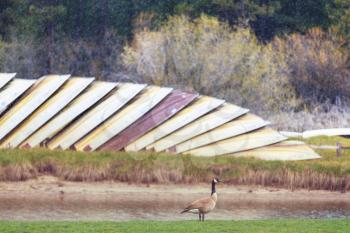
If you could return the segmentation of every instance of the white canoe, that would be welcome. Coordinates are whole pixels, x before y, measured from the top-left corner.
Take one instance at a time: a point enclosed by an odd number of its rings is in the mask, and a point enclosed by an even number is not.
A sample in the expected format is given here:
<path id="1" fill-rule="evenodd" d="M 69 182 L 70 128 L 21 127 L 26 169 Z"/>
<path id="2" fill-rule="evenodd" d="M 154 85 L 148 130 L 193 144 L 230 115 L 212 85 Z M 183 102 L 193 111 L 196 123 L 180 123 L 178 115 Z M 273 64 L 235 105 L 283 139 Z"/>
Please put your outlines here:
<path id="1" fill-rule="evenodd" d="M 89 85 L 93 82 L 94 78 L 71 78 L 47 101 L 43 104 L 29 117 L 6 138 L 2 143 L 1 146 L 10 147 L 15 147 L 19 146 L 22 142 L 47 122 L 66 106 L 77 96 Z"/>
<path id="2" fill-rule="evenodd" d="M 39 107 L 56 91 L 67 81 L 70 75 L 49 75 L 43 77 L 37 81 L 35 85 L 30 89 L 28 94 L 22 98 L 19 102 L 8 111 L 4 115 L 0 120 L 0 141 L 6 136 Z M 6 145 L 2 143 L 1 147 L 6 147 Z"/>
<path id="3" fill-rule="evenodd" d="M 350 128 L 332 128 L 330 129 L 324 129 L 312 130 L 304 131 L 302 135 L 304 137 L 302 138 L 307 138 L 319 136 L 350 136 Z"/>
<path id="4" fill-rule="evenodd" d="M 2 113 L 23 94 L 35 83 L 35 80 L 23 79 L 15 79 L 9 83 L 5 88 L 0 91 L 0 114 Z"/>
<path id="5" fill-rule="evenodd" d="M 303 137 L 303 133 L 298 132 L 284 131 L 279 131 L 280 133 L 281 134 L 285 136 L 290 138 L 292 137 L 299 138 Z"/>
<path id="6" fill-rule="evenodd" d="M 3 87 L 15 77 L 16 73 L 0 73 L 0 90 Z"/>

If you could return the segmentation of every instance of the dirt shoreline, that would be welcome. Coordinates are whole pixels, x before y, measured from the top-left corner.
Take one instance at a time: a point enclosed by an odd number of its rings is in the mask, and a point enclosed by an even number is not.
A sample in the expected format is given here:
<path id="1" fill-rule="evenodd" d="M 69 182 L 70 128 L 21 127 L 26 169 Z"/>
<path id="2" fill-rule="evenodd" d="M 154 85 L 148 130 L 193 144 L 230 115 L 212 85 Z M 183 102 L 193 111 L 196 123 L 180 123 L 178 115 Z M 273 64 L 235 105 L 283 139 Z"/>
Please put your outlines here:
<path id="1" fill-rule="evenodd" d="M 54 198 L 58 196 L 68 197 L 73 199 L 82 197 L 93 200 L 103 199 L 107 197 L 119 196 L 125 194 L 136 197 L 140 200 L 150 198 L 156 195 L 161 195 L 163 199 L 173 198 L 177 198 L 181 197 L 185 199 L 188 195 L 193 198 L 208 194 L 210 190 L 210 185 L 205 183 L 189 185 L 190 184 L 172 184 L 166 185 L 152 184 L 148 185 L 142 184 L 131 184 L 115 182 L 74 182 L 62 181 L 55 177 L 51 176 L 41 176 L 37 178 L 21 182 L 0 182 L 0 197 L 25 197 L 31 199 Z M 220 196 L 240 200 L 271 201 L 287 201 L 291 200 L 296 201 L 335 201 L 350 201 L 350 193 L 344 193 L 319 190 L 297 190 L 293 191 L 285 189 L 254 186 L 246 186 L 226 185 L 222 184 L 217 188 Z"/>
<path id="2" fill-rule="evenodd" d="M 0 220 L 62 220 L 66 221 L 77 220 L 97 221 L 104 220 L 118 221 L 141 220 L 164 220 L 168 221 L 179 220 L 197 219 L 197 216 L 180 214 L 181 210 L 190 202 L 201 197 L 210 195 L 210 184 L 199 184 L 191 185 L 177 184 L 162 185 L 156 184 L 146 185 L 111 182 L 74 182 L 62 181 L 55 177 L 49 176 L 41 176 L 36 179 L 19 182 L 0 182 Z M 317 191 L 299 190 L 293 191 L 282 189 L 252 186 L 218 185 L 217 189 L 218 195 L 218 202 L 216 208 L 210 215 L 210 219 L 232 220 L 249 219 L 294 218 L 339 218 L 350 217 L 350 193 L 345 193 L 325 191 Z"/>

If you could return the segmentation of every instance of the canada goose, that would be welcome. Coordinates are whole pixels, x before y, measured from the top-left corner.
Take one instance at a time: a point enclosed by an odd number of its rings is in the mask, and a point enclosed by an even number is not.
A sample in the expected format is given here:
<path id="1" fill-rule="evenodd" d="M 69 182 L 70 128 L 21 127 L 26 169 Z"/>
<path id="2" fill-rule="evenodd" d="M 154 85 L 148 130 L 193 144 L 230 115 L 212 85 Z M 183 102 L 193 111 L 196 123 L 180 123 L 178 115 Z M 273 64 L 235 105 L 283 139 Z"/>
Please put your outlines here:
<path id="1" fill-rule="evenodd" d="M 195 201 L 188 205 L 181 213 L 185 213 L 187 212 L 197 214 L 198 212 L 199 216 L 199 221 L 204 221 L 205 215 L 215 208 L 216 202 L 217 202 L 217 198 L 216 187 L 215 187 L 218 182 L 222 182 L 217 178 L 214 178 L 212 181 L 212 187 L 211 196 L 209 197 L 202 198 Z"/>

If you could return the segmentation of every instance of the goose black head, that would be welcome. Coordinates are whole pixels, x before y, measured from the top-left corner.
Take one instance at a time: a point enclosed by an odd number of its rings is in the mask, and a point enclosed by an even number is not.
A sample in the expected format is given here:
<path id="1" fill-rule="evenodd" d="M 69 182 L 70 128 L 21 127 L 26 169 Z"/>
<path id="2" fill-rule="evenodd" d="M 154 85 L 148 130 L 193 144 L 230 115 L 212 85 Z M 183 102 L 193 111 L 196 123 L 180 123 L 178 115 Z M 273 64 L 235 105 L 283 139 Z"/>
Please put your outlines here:
<path id="1" fill-rule="evenodd" d="M 214 178 L 212 181 L 212 190 L 211 194 L 214 195 L 212 194 L 216 193 L 216 188 L 215 187 L 217 183 L 221 182 L 219 178 Z"/>
<path id="2" fill-rule="evenodd" d="M 212 183 L 216 184 L 220 182 L 221 182 L 219 178 L 214 178 L 212 181 Z"/>

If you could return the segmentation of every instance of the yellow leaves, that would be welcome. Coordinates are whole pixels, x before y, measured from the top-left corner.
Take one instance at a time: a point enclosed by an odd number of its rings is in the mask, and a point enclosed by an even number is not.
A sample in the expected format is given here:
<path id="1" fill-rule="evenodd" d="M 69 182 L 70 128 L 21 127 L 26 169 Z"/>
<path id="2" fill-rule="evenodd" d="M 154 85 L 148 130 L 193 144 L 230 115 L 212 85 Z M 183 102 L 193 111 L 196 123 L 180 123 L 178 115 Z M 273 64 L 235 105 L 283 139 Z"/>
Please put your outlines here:
<path id="1" fill-rule="evenodd" d="M 281 102 L 295 99 L 295 93 L 286 76 L 286 65 L 284 56 L 270 44 L 266 45 L 259 43 L 255 35 L 248 28 L 238 28 L 234 30 L 224 23 L 215 18 L 202 15 L 201 17 L 192 21 L 184 16 L 171 17 L 167 24 L 158 31 L 138 33 L 135 37 L 134 46 L 125 48 L 124 57 L 130 56 L 134 59 L 124 59 L 124 63 L 128 68 L 133 67 L 143 77 L 144 81 L 164 85 L 180 86 L 196 90 L 203 94 L 212 95 L 225 98 L 234 103 L 259 110 L 266 110 L 277 109 L 281 107 Z"/>
<path id="2" fill-rule="evenodd" d="M 328 53 L 327 55 L 326 51 L 322 50 L 320 50 L 318 55 L 319 59 L 321 65 L 326 65 L 328 58 Z"/>
<path id="3" fill-rule="evenodd" d="M 209 31 L 221 29 L 222 26 L 228 26 L 220 22 L 217 18 L 208 16 L 203 14 L 198 18 L 194 22 L 199 30 L 202 30 L 206 32 L 211 32 Z"/>

